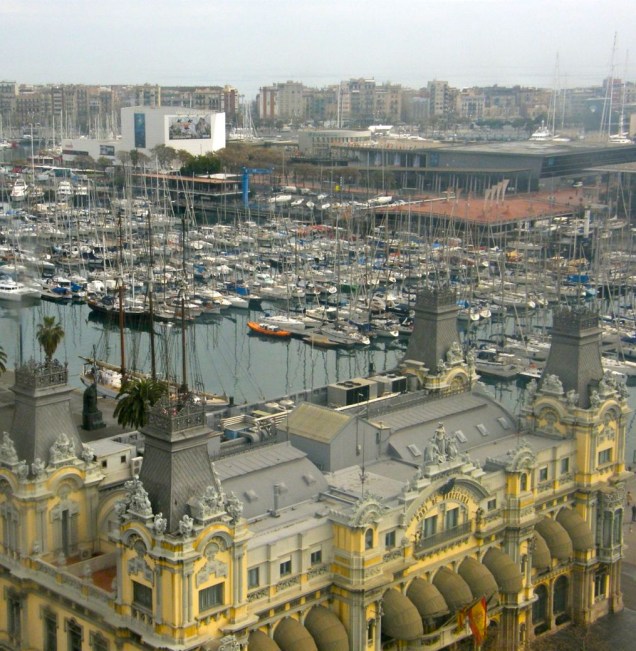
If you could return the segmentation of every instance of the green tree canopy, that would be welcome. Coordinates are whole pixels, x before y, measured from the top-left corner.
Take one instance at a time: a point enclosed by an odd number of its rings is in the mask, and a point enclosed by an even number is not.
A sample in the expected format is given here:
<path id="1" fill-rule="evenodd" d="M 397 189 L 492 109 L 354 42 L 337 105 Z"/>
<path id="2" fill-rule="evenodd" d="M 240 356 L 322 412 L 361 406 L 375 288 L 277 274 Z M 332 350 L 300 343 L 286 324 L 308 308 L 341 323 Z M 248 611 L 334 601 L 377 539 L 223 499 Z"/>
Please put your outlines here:
<path id="1" fill-rule="evenodd" d="M 221 161 L 215 154 L 211 153 L 195 156 L 181 167 L 181 174 L 188 176 L 203 174 L 211 174 L 219 172 L 221 169 Z"/>
<path id="2" fill-rule="evenodd" d="M 154 380 L 150 378 L 132 378 L 125 381 L 118 394 L 118 401 L 113 414 L 120 426 L 138 429 L 146 424 L 151 407 L 168 391 L 165 382 Z"/>
<path id="3" fill-rule="evenodd" d="M 44 316 L 42 323 L 38 324 L 36 335 L 37 340 L 45 355 L 47 365 L 51 365 L 50 364 L 57 348 L 64 337 L 65 333 L 59 321 L 53 316 Z"/>
<path id="4" fill-rule="evenodd" d="M 160 168 L 169 168 L 178 157 L 177 152 L 174 148 L 163 144 L 157 144 L 151 151 L 152 154 L 156 159 Z"/>

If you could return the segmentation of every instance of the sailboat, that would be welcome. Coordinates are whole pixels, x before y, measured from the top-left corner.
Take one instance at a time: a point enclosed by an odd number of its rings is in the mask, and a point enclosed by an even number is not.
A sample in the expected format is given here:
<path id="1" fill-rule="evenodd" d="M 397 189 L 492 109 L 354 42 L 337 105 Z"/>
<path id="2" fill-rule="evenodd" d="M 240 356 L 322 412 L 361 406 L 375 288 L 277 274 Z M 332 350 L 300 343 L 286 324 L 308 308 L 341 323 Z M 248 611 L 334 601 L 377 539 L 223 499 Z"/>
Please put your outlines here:
<path id="1" fill-rule="evenodd" d="M 149 321 L 150 331 L 150 349 L 152 369 L 151 374 L 126 368 L 124 328 L 126 313 L 125 288 L 120 259 L 120 269 L 118 287 L 119 300 L 118 305 L 112 304 L 113 314 L 116 309 L 119 315 L 119 321 L 121 364 L 118 366 L 96 358 L 95 351 L 91 358 L 81 357 L 85 363 L 79 379 L 87 386 L 95 386 L 98 394 L 116 399 L 126 379 L 157 379 L 154 338 L 155 309 L 153 300 L 154 282 L 152 269 L 153 265 L 152 234 L 150 223 L 150 214 L 148 211 L 149 251 L 149 271 L 147 287 L 147 306 L 142 307 Z M 165 380 L 171 395 L 181 394 L 187 386 L 186 377 L 186 350 L 185 333 L 188 320 L 186 307 L 187 303 L 185 292 L 181 292 L 179 298 L 180 303 L 172 307 L 173 315 L 179 311 L 181 326 L 183 379 L 181 383 L 171 379 Z M 227 396 L 197 390 L 195 400 L 207 410 L 219 409 L 230 405 Z M 123 251 L 123 246 L 120 214 L 120 251 Z M 185 256 L 185 242 L 183 248 Z"/>

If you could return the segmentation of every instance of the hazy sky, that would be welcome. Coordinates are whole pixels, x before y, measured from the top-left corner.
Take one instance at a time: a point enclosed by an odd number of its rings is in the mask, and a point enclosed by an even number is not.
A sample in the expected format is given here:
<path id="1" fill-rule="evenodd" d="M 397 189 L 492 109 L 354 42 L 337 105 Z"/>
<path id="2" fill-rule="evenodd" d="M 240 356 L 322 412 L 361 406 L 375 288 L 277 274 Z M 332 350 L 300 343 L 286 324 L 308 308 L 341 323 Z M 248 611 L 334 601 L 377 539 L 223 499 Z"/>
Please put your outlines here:
<path id="1" fill-rule="evenodd" d="M 25 83 L 134 83 L 235 85 L 247 98 L 255 96 L 259 86 L 292 79 L 317 87 L 352 77 L 370 77 L 420 88 L 430 79 L 445 79 L 453 86 L 518 84 L 553 87 L 556 60 L 559 55 L 560 86 L 598 85 L 610 72 L 614 34 L 618 33 L 614 75 L 623 78 L 627 51 L 636 59 L 636 0 L 183 0 L 0 0 L 0 78 Z M 634 80 L 633 66 L 627 65 L 627 79 Z"/>

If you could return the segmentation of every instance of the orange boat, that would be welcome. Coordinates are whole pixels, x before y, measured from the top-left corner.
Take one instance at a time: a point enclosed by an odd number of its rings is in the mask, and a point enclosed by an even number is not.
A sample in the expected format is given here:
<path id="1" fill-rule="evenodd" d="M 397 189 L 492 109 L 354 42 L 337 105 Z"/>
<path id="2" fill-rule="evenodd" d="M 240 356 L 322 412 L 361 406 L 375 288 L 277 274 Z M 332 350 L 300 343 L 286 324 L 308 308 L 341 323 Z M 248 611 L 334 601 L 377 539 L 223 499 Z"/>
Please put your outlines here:
<path id="1" fill-rule="evenodd" d="M 292 333 L 290 331 L 284 330 L 275 325 L 258 322 L 247 322 L 248 327 L 254 332 L 268 336 L 285 338 L 290 337 Z"/>

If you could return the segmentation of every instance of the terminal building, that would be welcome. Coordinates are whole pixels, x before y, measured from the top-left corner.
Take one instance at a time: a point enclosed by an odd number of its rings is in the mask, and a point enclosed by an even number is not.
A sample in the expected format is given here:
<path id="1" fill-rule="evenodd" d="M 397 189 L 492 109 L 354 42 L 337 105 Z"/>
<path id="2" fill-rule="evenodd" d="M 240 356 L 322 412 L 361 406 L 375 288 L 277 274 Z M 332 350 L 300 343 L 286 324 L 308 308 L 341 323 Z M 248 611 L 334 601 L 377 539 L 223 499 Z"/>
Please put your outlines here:
<path id="1" fill-rule="evenodd" d="M 339 161 L 346 161 L 349 166 L 370 170 L 381 170 L 394 177 L 395 187 L 419 191 L 440 193 L 449 189 L 457 190 L 479 196 L 498 183 L 508 181 L 508 187 L 520 192 L 535 192 L 552 179 L 583 179 L 594 174 L 591 170 L 596 167 L 636 162 L 636 144 L 596 144 L 586 141 L 555 141 L 537 142 L 529 141 L 482 143 L 405 142 L 398 139 L 387 139 L 375 144 L 351 141 L 343 143 L 330 142 L 330 155 Z"/>
<path id="2" fill-rule="evenodd" d="M 456 329 L 456 295 L 446 286 L 421 290 L 416 306 L 415 329 L 403 362 L 392 372 L 358 378 L 253 408 L 206 414 L 196 401 L 157 402 L 135 444 L 87 446 L 70 417 L 68 380 L 64 365 L 28 363 L 15 371 L 14 404 L 3 407 L 4 422 L 10 422 L 0 445 L 0 586 L 5 601 L 0 611 L 0 649 L 24 649 L 292 651 L 430 650 L 472 648 L 491 636 L 502 649 L 525 649 L 532 639 L 575 623 L 588 624 L 623 607 L 620 581 L 625 480 L 624 449 L 629 410 L 625 386 L 602 372 L 598 314 L 580 306 L 554 309 L 552 346 L 543 377 L 529 386 L 520 416 L 513 415 L 480 388 L 473 354 L 461 351 Z"/>

